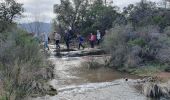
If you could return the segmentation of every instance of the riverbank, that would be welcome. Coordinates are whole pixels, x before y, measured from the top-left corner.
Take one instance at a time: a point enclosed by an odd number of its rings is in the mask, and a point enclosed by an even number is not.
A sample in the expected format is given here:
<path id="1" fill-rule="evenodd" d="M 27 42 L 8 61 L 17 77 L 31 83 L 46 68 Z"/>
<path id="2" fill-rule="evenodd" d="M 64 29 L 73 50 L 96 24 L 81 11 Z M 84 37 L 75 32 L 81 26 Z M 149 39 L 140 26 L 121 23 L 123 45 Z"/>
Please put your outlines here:
<path id="1" fill-rule="evenodd" d="M 165 68 L 161 66 L 157 67 L 159 66 L 146 66 L 148 67 L 136 68 L 131 68 L 125 69 L 127 68 L 121 69 L 117 69 L 118 71 L 123 72 L 129 73 L 129 74 L 138 76 L 142 78 L 153 77 L 153 78 L 157 78 L 157 81 L 169 81 L 170 79 L 170 72 L 167 72 L 164 70 Z"/>

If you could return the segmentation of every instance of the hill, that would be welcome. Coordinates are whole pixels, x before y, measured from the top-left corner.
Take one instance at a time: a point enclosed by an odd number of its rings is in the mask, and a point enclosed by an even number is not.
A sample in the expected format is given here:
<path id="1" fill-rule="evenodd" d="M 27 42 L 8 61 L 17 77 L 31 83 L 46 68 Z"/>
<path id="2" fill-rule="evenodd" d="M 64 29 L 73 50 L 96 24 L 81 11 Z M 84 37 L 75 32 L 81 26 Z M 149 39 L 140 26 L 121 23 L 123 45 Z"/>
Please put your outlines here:
<path id="1" fill-rule="evenodd" d="M 25 30 L 30 33 L 45 33 L 43 32 L 47 33 L 50 33 L 52 28 L 50 27 L 52 27 L 50 23 L 38 22 L 33 22 L 31 23 L 23 23 L 18 25 L 19 27 Z"/>

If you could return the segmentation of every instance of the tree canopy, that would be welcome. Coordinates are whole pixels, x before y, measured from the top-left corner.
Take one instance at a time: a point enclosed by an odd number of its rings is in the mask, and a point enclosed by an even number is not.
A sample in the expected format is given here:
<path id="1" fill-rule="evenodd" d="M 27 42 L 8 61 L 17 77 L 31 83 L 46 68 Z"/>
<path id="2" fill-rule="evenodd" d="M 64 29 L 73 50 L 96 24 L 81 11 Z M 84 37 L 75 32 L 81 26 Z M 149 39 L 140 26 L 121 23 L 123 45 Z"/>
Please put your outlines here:
<path id="1" fill-rule="evenodd" d="M 84 34 L 86 34 L 90 32 L 94 32 L 98 29 L 102 31 L 104 31 L 112 27 L 112 24 L 116 19 L 119 14 L 115 6 L 109 5 L 106 6 L 103 0 L 96 0 L 92 3 L 89 2 L 89 0 L 60 0 L 61 2 L 61 4 L 58 4 L 54 6 L 54 11 L 57 15 L 57 19 L 62 27 L 63 28 L 67 29 L 66 28 L 70 27 L 72 28 L 74 32 L 80 32 L 80 31 Z"/>
<path id="2" fill-rule="evenodd" d="M 5 1 L 0 3 L 0 24 L 1 22 L 0 27 L 0 32 L 2 32 L 7 26 L 9 24 L 13 23 L 14 19 L 21 15 L 23 11 L 23 7 L 22 6 L 23 4 L 18 3 L 14 0 L 5 0 Z"/>

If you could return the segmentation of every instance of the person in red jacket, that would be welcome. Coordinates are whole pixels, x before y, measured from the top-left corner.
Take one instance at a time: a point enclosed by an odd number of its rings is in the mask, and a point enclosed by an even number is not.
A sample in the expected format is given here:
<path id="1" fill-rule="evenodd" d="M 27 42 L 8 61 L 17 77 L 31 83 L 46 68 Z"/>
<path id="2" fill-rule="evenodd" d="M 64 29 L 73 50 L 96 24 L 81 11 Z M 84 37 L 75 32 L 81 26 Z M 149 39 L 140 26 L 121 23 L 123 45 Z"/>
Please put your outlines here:
<path id="1" fill-rule="evenodd" d="M 90 41 L 91 48 L 94 48 L 94 45 L 96 38 L 95 34 L 94 36 L 92 32 L 90 35 L 89 41 Z"/>

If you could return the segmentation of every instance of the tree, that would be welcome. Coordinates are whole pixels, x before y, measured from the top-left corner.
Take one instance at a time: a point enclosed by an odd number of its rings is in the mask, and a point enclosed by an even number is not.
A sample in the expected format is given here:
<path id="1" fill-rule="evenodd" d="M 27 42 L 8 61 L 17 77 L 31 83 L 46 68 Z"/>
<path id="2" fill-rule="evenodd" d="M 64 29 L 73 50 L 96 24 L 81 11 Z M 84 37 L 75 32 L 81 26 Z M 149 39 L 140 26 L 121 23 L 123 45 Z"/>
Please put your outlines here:
<path id="1" fill-rule="evenodd" d="M 54 6 L 54 10 L 57 15 L 57 20 L 58 20 L 60 25 L 65 28 L 70 27 L 72 28 L 74 32 L 77 31 L 75 32 L 87 33 L 97 31 L 95 30 L 100 29 L 101 31 L 105 31 L 107 29 L 111 28 L 113 23 L 115 20 L 118 14 L 115 6 L 110 5 L 106 6 L 105 5 L 103 1 L 104 0 L 92 0 L 94 1 L 88 0 L 72 0 L 72 3 L 71 0 L 61 0 L 61 4 L 60 5 L 56 5 Z"/>
<path id="2" fill-rule="evenodd" d="M 153 2 L 145 0 L 141 0 L 141 2 L 140 2 L 135 5 L 131 4 L 127 7 L 124 8 L 124 12 L 123 12 L 129 21 L 133 26 L 135 30 L 137 28 L 135 27 L 141 26 L 148 25 L 146 24 L 151 24 L 152 22 L 152 20 L 151 20 L 156 9 L 156 4 Z"/>
<path id="3" fill-rule="evenodd" d="M 57 21 L 56 19 L 53 19 L 51 23 L 52 27 L 52 29 L 50 30 L 52 30 L 49 36 L 50 38 L 50 40 L 55 40 L 55 33 L 53 32 L 56 32 L 62 35 L 64 34 L 61 34 L 63 30 L 62 30 L 61 26 Z M 63 35 L 63 37 L 64 37 L 64 36 Z"/>
<path id="4" fill-rule="evenodd" d="M 105 6 L 104 2 L 101 0 L 96 0 L 93 4 L 89 9 L 86 15 L 85 20 L 83 24 L 84 26 L 81 28 L 86 28 L 90 30 L 86 32 L 88 33 L 89 31 L 93 31 L 93 32 L 99 29 L 100 30 L 104 32 L 106 30 L 111 28 L 113 24 L 114 20 L 115 21 L 119 14 L 117 11 L 115 6 L 110 6 L 112 5 Z"/>
<path id="5" fill-rule="evenodd" d="M 80 16 L 81 18 L 81 13 L 84 12 L 88 3 L 88 0 L 73 0 L 72 2 L 69 0 L 60 0 L 61 2 L 61 4 L 60 5 L 56 4 L 54 7 L 54 11 L 57 15 L 57 19 L 62 26 L 62 27 L 66 28 L 71 27 L 74 31 L 77 23 L 78 24 L 81 19 Z"/>
<path id="6" fill-rule="evenodd" d="M 4 2 L 0 3 L 0 24 L 1 22 L 0 27 L 0 32 L 4 31 L 5 29 L 8 25 L 8 24 L 12 24 L 15 18 L 16 18 L 21 15 L 23 11 L 22 4 L 18 3 L 14 0 L 5 0 Z"/>

